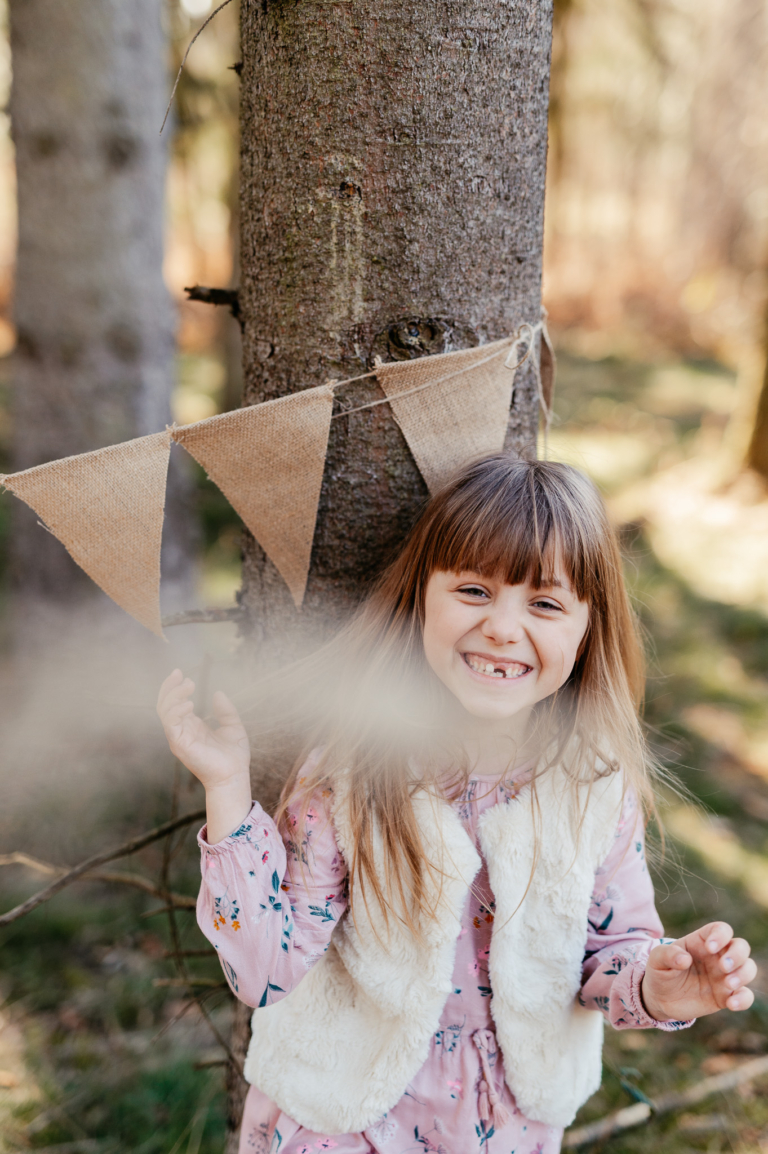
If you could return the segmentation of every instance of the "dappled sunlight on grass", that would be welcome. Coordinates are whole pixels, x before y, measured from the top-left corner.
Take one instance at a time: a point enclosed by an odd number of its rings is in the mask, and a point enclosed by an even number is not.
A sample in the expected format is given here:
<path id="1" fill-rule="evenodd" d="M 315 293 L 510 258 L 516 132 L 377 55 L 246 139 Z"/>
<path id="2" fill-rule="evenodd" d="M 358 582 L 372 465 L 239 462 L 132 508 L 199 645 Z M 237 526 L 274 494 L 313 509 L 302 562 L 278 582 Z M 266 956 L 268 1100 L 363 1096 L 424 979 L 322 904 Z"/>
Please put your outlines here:
<path id="1" fill-rule="evenodd" d="M 768 782 L 768 725 L 750 730 L 744 718 L 731 710 L 714 705 L 702 703 L 686 709 L 682 715 L 683 720 L 688 727 L 713 745 L 726 750 L 737 757 L 744 768 Z"/>
<path id="2" fill-rule="evenodd" d="M 738 605 L 753 605 L 768 613 L 768 492 L 749 478 L 724 488 L 717 471 L 717 462 L 697 457 L 656 477 L 634 500 L 634 513 L 647 523 L 649 539 L 659 559 L 682 576 L 696 592 L 703 596 Z"/>
<path id="3" fill-rule="evenodd" d="M 721 819 L 713 817 L 690 805 L 664 806 L 662 813 L 665 828 L 679 841 L 695 851 L 713 873 L 724 881 L 740 883 L 751 899 L 764 908 L 768 908 L 768 856 L 757 854 L 746 849 L 733 829 L 723 825 Z"/>

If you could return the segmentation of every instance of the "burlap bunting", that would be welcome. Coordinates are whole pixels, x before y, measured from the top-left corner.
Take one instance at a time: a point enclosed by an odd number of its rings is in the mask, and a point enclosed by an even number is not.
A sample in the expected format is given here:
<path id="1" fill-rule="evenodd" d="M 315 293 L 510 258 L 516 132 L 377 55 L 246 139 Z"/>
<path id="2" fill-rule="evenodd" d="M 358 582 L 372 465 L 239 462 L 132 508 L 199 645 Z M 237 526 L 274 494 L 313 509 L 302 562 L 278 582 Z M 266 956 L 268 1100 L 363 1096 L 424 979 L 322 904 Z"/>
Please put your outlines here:
<path id="1" fill-rule="evenodd" d="M 211 479 L 220 488 L 284 578 L 297 607 L 301 606 L 306 586 L 333 404 L 333 390 L 324 385 L 254 406 L 223 414 L 174 431 L 172 436 L 203 466 Z"/>
<path id="2" fill-rule="evenodd" d="M 2 484 L 32 508 L 78 564 L 113 601 L 158 636 L 162 637 L 159 599 L 160 581 L 160 556 L 167 473 L 171 436 L 168 430 L 103 449 L 47 463 L 3 478 Z"/>
<path id="3" fill-rule="evenodd" d="M 502 450 L 507 429 L 515 372 L 505 365 L 514 343 L 506 339 L 471 349 L 425 357 L 415 360 L 381 364 L 376 367 L 376 375 L 430 492 L 439 487 L 452 472 L 473 460 Z"/>
<path id="4" fill-rule="evenodd" d="M 159 598 L 161 541 L 170 440 L 178 441 L 198 461 L 229 500 L 283 577 L 298 608 L 302 603 L 306 587 L 324 467 L 335 388 L 350 382 L 341 380 L 196 423 L 30 469 L 1 479 L 1 483 L 33 509 L 88 575 L 123 609 L 162 638 Z M 544 322 L 520 325 L 516 336 L 476 348 L 376 366 L 375 374 L 429 489 L 433 492 L 451 473 L 469 461 L 503 450 L 517 364 L 527 359 L 541 333 L 540 357 L 533 365 L 547 432 L 552 409 L 554 354 Z M 360 409 L 388 402 L 373 400 Z"/>

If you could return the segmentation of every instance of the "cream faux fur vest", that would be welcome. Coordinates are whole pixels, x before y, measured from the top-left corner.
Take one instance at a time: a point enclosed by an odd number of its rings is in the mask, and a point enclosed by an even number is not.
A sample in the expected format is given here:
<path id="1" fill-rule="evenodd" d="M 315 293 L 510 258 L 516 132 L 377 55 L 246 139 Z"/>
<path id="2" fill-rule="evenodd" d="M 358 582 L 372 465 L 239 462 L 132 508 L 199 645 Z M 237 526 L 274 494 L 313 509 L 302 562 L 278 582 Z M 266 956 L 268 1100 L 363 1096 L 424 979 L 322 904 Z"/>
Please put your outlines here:
<path id="1" fill-rule="evenodd" d="M 288 997 L 254 1012 L 245 1076 L 287 1114 L 308 1129 L 329 1134 L 361 1132 L 395 1105 L 427 1057 L 452 981 L 456 944 L 469 888 L 480 866 L 479 855 L 451 806 L 421 793 L 414 800 L 426 848 L 444 872 L 437 915 L 421 947 L 395 918 L 387 932 L 373 902 L 370 918 L 358 909 L 356 926 L 347 914 L 336 928 L 328 951 Z M 493 1014 L 508 1083 L 524 1116 L 555 1126 L 569 1125 L 579 1106 L 600 1086 L 603 1016 L 577 1004 L 594 876 L 613 842 L 622 799 L 622 780 L 618 773 L 601 779 L 577 802 L 559 770 L 551 770 L 537 781 L 539 817 L 535 815 L 530 788 L 513 802 L 494 805 L 479 819 L 479 837 L 496 903 L 489 964 Z M 341 792 L 337 787 L 334 820 L 339 849 L 349 861 L 352 835 Z M 537 865 L 531 878 L 535 849 L 535 822 L 539 837 Z M 583 806 L 584 819 L 577 839 L 578 813 Z"/>

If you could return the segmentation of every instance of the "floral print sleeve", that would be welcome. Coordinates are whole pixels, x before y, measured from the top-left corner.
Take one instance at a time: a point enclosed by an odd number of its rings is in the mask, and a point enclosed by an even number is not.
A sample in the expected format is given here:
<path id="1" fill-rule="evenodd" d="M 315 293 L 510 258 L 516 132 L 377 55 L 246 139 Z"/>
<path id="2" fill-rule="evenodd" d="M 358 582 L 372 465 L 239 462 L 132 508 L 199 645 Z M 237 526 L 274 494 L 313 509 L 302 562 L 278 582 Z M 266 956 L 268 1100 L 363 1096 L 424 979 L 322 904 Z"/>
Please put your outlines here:
<path id="1" fill-rule="evenodd" d="M 641 984 L 650 951 L 661 942 L 672 940 L 663 937 L 663 928 L 655 908 L 653 886 L 646 864 L 643 822 L 635 795 L 628 793 L 617 828 L 614 844 L 601 867 L 597 870 L 589 917 L 589 927 L 580 1000 L 585 1007 L 599 1009 L 615 1028 L 658 1028 L 669 1031 L 684 1028 L 693 1023 L 675 1021 L 659 1022 L 649 1016 L 642 1002 Z"/>
<path id="2" fill-rule="evenodd" d="M 273 821 L 257 802 L 239 829 L 216 845 L 208 845 L 205 826 L 198 836 L 201 853 L 202 884 L 197 905 L 197 919 L 203 933 L 216 948 L 227 981 L 235 995 L 250 1006 L 261 1007 L 281 999 L 290 992 L 328 948 L 333 929 L 346 908 L 346 868 L 336 843 L 326 795 L 312 799 L 304 823 L 300 823 L 300 807 L 289 810 L 288 821 L 295 834 L 284 839 Z"/>

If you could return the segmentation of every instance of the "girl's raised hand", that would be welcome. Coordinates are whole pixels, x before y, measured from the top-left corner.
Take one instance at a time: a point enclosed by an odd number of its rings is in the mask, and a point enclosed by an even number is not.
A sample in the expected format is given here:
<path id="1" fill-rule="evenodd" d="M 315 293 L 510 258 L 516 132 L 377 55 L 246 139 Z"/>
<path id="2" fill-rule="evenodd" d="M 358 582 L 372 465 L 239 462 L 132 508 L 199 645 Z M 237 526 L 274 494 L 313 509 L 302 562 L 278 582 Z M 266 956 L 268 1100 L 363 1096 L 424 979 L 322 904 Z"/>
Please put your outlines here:
<path id="1" fill-rule="evenodd" d="M 157 710 L 172 752 L 201 782 L 207 790 L 227 786 L 234 781 L 249 777 L 250 751 L 248 738 L 236 709 L 224 693 L 217 691 L 213 696 L 213 708 L 219 727 L 213 731 L 195 712 L 191 698 L 196 686 L 177 669 L 163 682 L 158 695 Z"/>
<path id="2" fill-rule="evenodd" d="M 734 1011 L 745 1010 L 753 1004 L 754 996 L 749 986 L 756 976 L 757 968 L 750 956 L 750 946 L 745 940 L 734 938 L 732 928 L 727 923 L 715 922 L 671 943 L 658 946 L 651 951 L 642 984 L 642 998 L 648 1013 L 658 1021 L 683 1021 L 713 1013 L 724 1008 Z"/>

